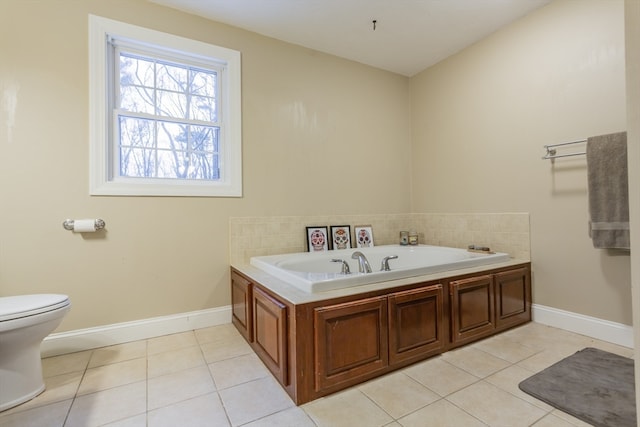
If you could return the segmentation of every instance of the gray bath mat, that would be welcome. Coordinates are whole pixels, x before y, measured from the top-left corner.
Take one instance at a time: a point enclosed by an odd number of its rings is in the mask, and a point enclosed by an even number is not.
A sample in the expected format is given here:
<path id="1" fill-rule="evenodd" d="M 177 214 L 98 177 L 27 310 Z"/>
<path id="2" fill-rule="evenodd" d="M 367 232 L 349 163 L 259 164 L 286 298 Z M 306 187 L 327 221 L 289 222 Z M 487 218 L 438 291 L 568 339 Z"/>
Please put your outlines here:
<path id="1" fill-rule="evenodd" d="M 550 405 L 597 427 L 636 427 L 636 415 L 633 360 L 628 358 L 593 348 L 585 348 L 521 382 L 518 387 L 523 391 Z"/>

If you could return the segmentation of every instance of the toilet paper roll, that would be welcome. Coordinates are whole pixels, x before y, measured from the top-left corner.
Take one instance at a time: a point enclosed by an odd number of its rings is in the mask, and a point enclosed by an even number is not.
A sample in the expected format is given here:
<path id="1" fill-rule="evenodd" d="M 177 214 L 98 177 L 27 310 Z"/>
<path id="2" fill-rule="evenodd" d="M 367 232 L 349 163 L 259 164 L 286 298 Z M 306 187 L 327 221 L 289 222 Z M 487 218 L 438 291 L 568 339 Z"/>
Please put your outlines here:
<path id="1" fill-rule="evenodd" d="M 74 219 L 73 231 L 76 232 L 80 233 L 89 232 L 95 232 L 96 230 L 95 219 L 79 219 L 75 220 Z"/>

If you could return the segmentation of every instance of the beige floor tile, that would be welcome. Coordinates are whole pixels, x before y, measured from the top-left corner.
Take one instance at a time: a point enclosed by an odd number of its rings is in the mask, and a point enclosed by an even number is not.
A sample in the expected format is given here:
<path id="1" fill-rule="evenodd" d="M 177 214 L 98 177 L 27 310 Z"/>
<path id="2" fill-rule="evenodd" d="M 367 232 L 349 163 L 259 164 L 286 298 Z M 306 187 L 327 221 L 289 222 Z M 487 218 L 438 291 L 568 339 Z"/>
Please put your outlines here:
<path id="1" fill-rule="evenodd" d="M 278 383 L 270 376 L 219 391 L 220 396 L 228 416 L 233 426 L 241 425 L 276 413 L 282 410 L 295 406 L 293 402 Z"/>
<path id="2" fill-rule="evenodd" d="M 238 335 L 238 336 L 226 338 L 224 342 L 208 342 L 200 345 L 207 363 L 211 363 L 253 353 L 252 349 L 244 339 Z"/>
<path id="3" fill-rule="evenodd" d="M 349 389 L 303 405 L 302 408 L 319 427 L 342 427 L 365 426 L 372 427 L 383 426 L 393 421 L 391 417 L 362 393 L 356 389 Z"/>
<path id="4" fill-rule="evenodd" d="M 67 401 L 57 402 L 52 404 L 36 407 L 28 410 L 17 412 L 10 412 L 8 411 L 0 413 L 0 426 L 5 427 L 62 427 L 64 423 L 70 406 L 73 400 L 65 400 Z"/>
<path id="5" fill-rule="evenodd" d="M 265 417 L 247 424 L 243 425 L 243 427 L 315 427 L 315 424 L 301 408 L 297 407 L 293 407 Z"/>
<path id="6" fill-rule="evenodd" d="M 396 372 L 375 380 L 370 381 L 363 385 L 357 388 L 366 395 L 391 416 L 396 419 L 408 414 L 437 400 L 441 397 L 412 378 L 401 372 Z"/>
<path id="7" fill-rule="evenodd" d="M 111 423 L 106 424 L 102 427 L 147 427 L 147 413 L 142 414 L 131 417 Z"/>
<path id="8" fill-rule="evenodd" d="M 195 334 L 192 330 L 187 332 L 179 333 L 152 338 L 147 340 L 147 351 L 149 355 L 175 350 L 177 350 L 198 345 Z"/>
<path id="9" fill-rule="evenodd" d="M 215 382 L 217 389 L 221 390 L 257 379 L 265 377 L 270 375 L 269 371 L 255 354 L 249 354 L 209 364 L 209 368 Z"/>
<path id="10" fill-rule="evenodd" d="M 87 368 L 91 368 L 140 358 L 146 358 L 147 354 L 147 343 L 143 339 L 142 341 L 138 341 L 105 347 L 94 350 Z"/>
<path id="11" fill-rule="evenodd" d="M 633 356 L 633 350 L 540 324 L 530 323 L 476 343 L 427 360 L 388 375 L 297 407 L 231 324 L 43 359 L 43 368 L 47 390 L 39 396 L 16 408 L 0 413 L 0 427 L 61 427 L 68 412 L 70 417 L 64 427 L 103 425 L 111 427 L 153 427 L 187 425 L 262 427 L 361 426 L 400 427 L 423 426 L 485 426 L 586 427 L 587 423 L 551 407 L 519 390 L 518 385 L 521 381 L 585 347 L 595 347 L 628 357 Z"/>
<path id="12" fill-rule="evenodd" d="M 148 427 L 173 427 L 178 426 L 201 427 L 225 427 L 230 426 L 230 424 L 220 400 L 218 394 L 214 392 L 168 406 L 163 407 L 149 412 L 148 417 Z"/>
<path id="13" fill-rule="evenodd" d="M 539 351 L 511 339 L 502 335 L 497 335 L 483 340 L 470 346 L 471 347 L 481 350 L 494 356 L 507 361 L 511 363 L 515 363 L 532 356 Z"/>
<path id="14" fill-rule="evenodd" d="M 423 408 L 398 420 L 401 426 L 406 427 L 485 427 L 485 424 L 446 400 L 442 399 Z"/>
<path id="15" fill-rule="evenodd" d="M 114 421 L 123 420 L 146 412 L 146 381 L 143 381 L 126 385 L 77 397 L 72 404 L 65 427 L 78 427 L 97 426 L 114 422 Z"/>
<path id="16" fill-rule="evenodd" d="M 591 338 L 553 327 L 533 323 L 529 323 L 523 327 L 508 331 L 503 334 L 504 336 L 512 339 L 536 350 L 550 350 L 568 355 L 572 354 L 590 345 L 593 340 Z"/>
<path id="17" fill-rule="evenodd" d="M 232 324 L 230 322 L 229 324 L 219 325 L 211 327 L 194 330 L 196 338 L 199 344 L 204 344 L 214 342 L 222 343 L 237 338 L 243 338 Z"/>
<path id="18" fill-rule="evenodd" d="M 465 387 L 478 381 L 479 378 L 452 365 L 439 357 L 422 362 L 412 366 L 402 371 L 403 372 L 416 380 L 441 396 L 446 396 Z"/>
<path id="19" fill-rule="evenodd" d="M 111 364 L 89 369 L 86 371 L 78 390 L 78 395 L 87 394 L 123 385 L 146 380 L 147 370 L 147 363 L 146 359 L 142 358 Z"/>
<path id="20" fill-rule="evenodd" d="M 602 350 L 617 354 L 624 357 L 633 358 L 634 354 L 634 349 L 599 340 L 595 340 L 595 339 L 590 342 L 589 347 L 593 347 Z"/>
<path id="21" fill-rule="evenodd" d="M 551 414 L 558 418 L 562 419 L 564 421 L 569 423 L 574 426 L 579 427 L 591 427 L 591 424 L 590 424 L 579 419 L 569 414 L 559 410 L 555 409 Z"/>
<path id="22" fill-rule="evenodd" d="M 544 350 L 532 356 L 517 363 L 517 365 L 533 373 L 539 372 L 556 363 L 569 356 L 574 353 L 567 354 L 563 352 L 558 352 L 551 350 Z"/>
<path id="23" fill-rule="evenodd" d="M 547 412 L 487 382 L 481 381 L 450 395 L 446 399 L 474 417 L 491 426 L 527 427 L 541 419 Z"/>
<path id="24" fill-rule="evenodd" d="M 518 387 L 519 383 L 530 377 L 533 374 L 529 371 L 516 365 L 513 365 L 490 376 L 485 379 L 488 383 L 492 384 L 512 394 L 517 397 L 530 403 L 550 413 L 554 408 L 551 406 L 522 391 Z"/>
<path id="25" fill-rule="evenodd" d="M 71 399 L 76 395 L 80 382 L 83 376 L 83 372 L 73 372 L 71 373 L 45 378 L 45 391 L 34 398 L 1 414 L 5 414 L 29 410 L 39 406 L 49 405 L 53 403 Z"/>
<path id="26" fill-rule="evenodd" d="M 449 363 L 479 378 L 484 378 L 494 373 L 511 365 L 508 361 L 501 359 L 471 346 L 467 346 L 443 354 L 442 358 Z"/>
<path id="27" fill-rule="evenodd" d="M 199 346 L 193 346 L 154 354 L 150 354 L 147 358 L 148 377 L 152 378 L 186 369 L 204 365 L 206 364 L 201 350 Z"/>
<path id="28" fill-rule="evenodd" d="M 86 369 L 92 354 L 92 350 L 87 351 L 77 352 L 64 355 L 50 357 L 42 359 L 43 375 L 45 377 L 60 375 L 78 371 L 82 372 Z"/>
<path id="29" fill-rule="evenodd" d="M 215 387 L 207 366 L 199 366 L 199 367 L 188 369 L 165 375 L 149 379 L 148 384 L 148 411 L 206 394 L 209 394 L 215 391 Z"/>
<path id="30" fill-rule="evenodd" d="M 83 372 L 75 372 L 73 373 L 45 378 L 46 389 L 43 393 L 27 403 L 36 406 L 42 405 L 69 399 L 74 397 L 77 393 L 83 376 Z"/>
<path id="31" fill-rule="evenodd" d="M 558 417 L 553 414 L 548 414 L 540 420 L 533 424 L 532 427 L 575 427 L 575 425 L 568 422 Z"/>

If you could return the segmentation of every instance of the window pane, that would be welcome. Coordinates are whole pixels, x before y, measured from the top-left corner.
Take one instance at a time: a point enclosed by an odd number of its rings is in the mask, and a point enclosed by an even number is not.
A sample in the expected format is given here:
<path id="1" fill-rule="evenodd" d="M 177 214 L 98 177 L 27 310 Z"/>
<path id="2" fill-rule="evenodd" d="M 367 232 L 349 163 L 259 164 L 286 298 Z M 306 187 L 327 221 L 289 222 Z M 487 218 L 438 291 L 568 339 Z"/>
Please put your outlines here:
<path id="1" fill-rule="evenodd" d="M 158 115 L 168 117 L 182 119 L 186 118 L 186 112 L 187 98 L 185 94 L 165 91 L 157 91 Z"/>
<path id="2" fill-rule="evenodd" d="M 158 150 L 158 169 L 157 176 L 160 178 L 168 178 L 175 179 L 179 178 L 183 179 L 187 177 L 189 166 L 189 156 L 183 151 L 174 151 Z"/>
<path id="3" fill-rule="evenodd" d="M 120 108 L 128 111 L 151 114 L 155 114 L 155 107 L 153 99 L 153 89 L 139 86 L 121 86 L 120 99 Z"/>
<path id="4" fill-rule="evenodd" d="M 120 152 L 120 175 L 130 177 L 155 177 L 155 150 L 150 150 L 127 147 L 121 147 Z"/>
<path id="5" fill-rule="evenodd" d="M 193 151 L 204 151 L 217 153 L 218 149 L 218 142 L 219 128 L 215 127 L 199 126 L 191 126 L 191 146 Z"/>
<path id="6" fill-rule="evenodd" d="M 210 71 L 204 72 L 206 71 L 191 69 L 191 81 L 190 92 L 195 95 L 211 97 L 215 97 L 215 92 L 217 81 L 217 73 Z"/>
<path id="7" fill-rule="evenodd" d="M 177 66 L 159 62 L 157 65 L 157 88 L 170 91 L 185 93 L 187 86 L 187 70 L 185 67 Z"/>
<path id="8" fill-rule="evenodd" d="M 146 147 L 153 147 L 155 143 L 154 130 L 155 121 L 123 116 L 119 116 L 120 145 L 127 147 L 131 146 Z"/>
<path id="9" fill-rule="evenodd" d="M 158 122 L 159 125 L 158 130 L 158 148 L 172 150 L 188 150 L 188 126 L 176 123 L 166 122 Z"/>
<path id="10" fill-rule="evenodd" d="M 136 85 L 150 87 L 155 87 L 155 64 L 153 60 L 148 60 L 134 55 L 122 53 L 120 56 L 120 85 Z"/>
<path id="11" fill-rule="evenodd" d="M 213 180 L 219 179 L 219 175 L 217 163 L 218 156 L 211 153 L 198 152 L 191 155 L 191 162 L 192 166 L 189 172 L 188 179 Z"/>
<path id="12" fill-rule="evenodd" d="M 199 120 L 203 121 L 214 122 L 218 121 L 216 107 L 214 98 L 205 97 L 197 96 L 192 96 L 191 100 L 190 109 L 190 118 L 194 120 Z"/>

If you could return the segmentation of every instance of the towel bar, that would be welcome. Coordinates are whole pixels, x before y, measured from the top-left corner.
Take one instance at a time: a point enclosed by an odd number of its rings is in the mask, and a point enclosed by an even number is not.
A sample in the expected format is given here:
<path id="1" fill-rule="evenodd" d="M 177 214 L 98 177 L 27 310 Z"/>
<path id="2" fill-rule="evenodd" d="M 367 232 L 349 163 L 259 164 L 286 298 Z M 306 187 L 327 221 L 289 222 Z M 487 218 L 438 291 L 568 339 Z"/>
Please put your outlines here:
<path id="1" fill-rule="evenodd" d="M 586 139 L 579 140 L 568 142 L 556 144 L 546 145 L 544 147 L 547 153 L 542 158 L 543 160 L 552 159 L 563 157 L 570 157 L 574 156 L 585 155 L 587 151 L 581 152 L 570 153 L 564 154 L 557 154 L 556 147 L 571 145 L 580 143 L 584 143 L 588 140 Z"/>

